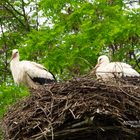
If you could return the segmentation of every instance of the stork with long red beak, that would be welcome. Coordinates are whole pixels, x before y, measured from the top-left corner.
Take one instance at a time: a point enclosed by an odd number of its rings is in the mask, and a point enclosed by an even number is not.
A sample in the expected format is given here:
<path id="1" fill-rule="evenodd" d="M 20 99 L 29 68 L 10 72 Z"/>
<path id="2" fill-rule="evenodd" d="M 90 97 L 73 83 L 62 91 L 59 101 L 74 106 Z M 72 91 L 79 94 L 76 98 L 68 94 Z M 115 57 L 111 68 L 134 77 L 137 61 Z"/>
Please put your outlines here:
<path id="1" fill-rule="evenodd" d="M 97 78 L 100 78 L 104 80 L 107 80 L 111 78 L 119 77 L 119 78 L 123 76 L 126 77 L 126 76 L 133 77 L 138 76 L 139 78 L 140 74 L 129 65 L 125 63 L 119 62 L 110 62 L 108 57 L 105 55 L 103 55 L 99 57 L 98 60 L 96 67 L 95 65 L 95 70 Z"/>
<path id="2" fill-rule="evenodd" d="M 10 63 L 10 67 L 14 81 L 15 83 L 19 85 L 20 84 L 24 84 L 32 88 L 37 88 L 39 84 L 40 85 L 47 84 L 55 81 L 55 79 L 53 75 L 52 73 L 51 75 L 51 73 L 47 71 L 45 67 L 37 63 L 29 61 L 19 61 L 19 51 L 16 49 L 15 48 L 12 52 L 12 55 Z"/>

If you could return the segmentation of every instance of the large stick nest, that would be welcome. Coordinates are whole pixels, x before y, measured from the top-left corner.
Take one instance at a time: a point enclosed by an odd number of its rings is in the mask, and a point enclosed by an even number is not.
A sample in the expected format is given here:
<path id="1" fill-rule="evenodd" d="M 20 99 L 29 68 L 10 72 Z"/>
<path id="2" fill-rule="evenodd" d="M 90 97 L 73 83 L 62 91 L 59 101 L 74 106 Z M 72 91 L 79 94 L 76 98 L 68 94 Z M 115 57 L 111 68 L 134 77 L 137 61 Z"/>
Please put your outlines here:
<path id="1" fill-rule="evenodd" d="M 88 140 L 99 139 L 106 140 L 110 139 L 117 140 L 125 140 L 139 139 L 140 133 L 140 88 L 139 84 L 140 78 L 131 78 L 119 81 L 105 83 L 101 81 L 94 80 L 93 78 L 87 76 L 67 81 L 68 82 L 57 83 L 50 85 L 42 87 L 36 90 L 31 88 L 31 95 L 27 98 L 14 105 L 4 117 L 2 124 L 3 131 L 4 129 L 5 140 L 70 140 Z"/>

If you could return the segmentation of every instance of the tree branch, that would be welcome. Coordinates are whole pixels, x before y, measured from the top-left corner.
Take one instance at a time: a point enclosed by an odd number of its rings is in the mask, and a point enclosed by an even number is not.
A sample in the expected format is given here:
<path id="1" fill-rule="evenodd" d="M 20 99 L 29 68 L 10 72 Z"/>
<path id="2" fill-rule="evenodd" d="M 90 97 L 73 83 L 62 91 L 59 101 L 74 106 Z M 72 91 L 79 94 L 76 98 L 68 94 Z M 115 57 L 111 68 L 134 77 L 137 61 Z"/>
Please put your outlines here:
<path id="1" fill-rule="evenodd" d="M 24 23 L 19 19 L 13 11 L 4 5 L 3 5 L 6 10 L 10 12 L 13 16 L 13 17 L 17 19 L 22 26 L 25 27 Z"/>
<path id="2" fill-rule="evenodd" d="M 25 4 L 24 0 L 20 0 L 22 1 L 22 6 L 23 16 L 24 18 L 27 31 L 30 31 L 30 28 L 29 24 L 25 10 L 24 6 L 25 8 Z"/>
<path id="3" fill-rule="evenodd" d="M 18 15 L 23 16 L 24 16 L 24 15 L 14 8 L 14 6 L 8 1 L 5 2 L 13 9 L 11 10 L 15 11 Z"/>

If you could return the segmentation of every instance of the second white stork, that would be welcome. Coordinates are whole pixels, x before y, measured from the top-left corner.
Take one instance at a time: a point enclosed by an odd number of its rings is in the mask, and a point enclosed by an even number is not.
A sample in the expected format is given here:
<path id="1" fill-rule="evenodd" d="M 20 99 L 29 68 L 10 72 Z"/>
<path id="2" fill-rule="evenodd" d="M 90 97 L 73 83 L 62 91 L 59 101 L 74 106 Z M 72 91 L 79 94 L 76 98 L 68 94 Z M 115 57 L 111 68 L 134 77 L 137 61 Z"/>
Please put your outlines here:
<path id="1" fill-rule="evenodd" d="M 98 60 L 97 65 L 95 67 L 96 74 L 97 78 L 101 78 L 103 80 L 107 80 L 111 78 L 119 77 L 119 78 L 124 76 L 124 77 L 128 76 L 129 77 L 139 77 L 140 75 L 137 71 L 133 69 L 130 65 L 122 62 L 110 62 L 109 59 L 106 55 L 103 55 L 99 57 Z"/>
<path id="2" fill-rule="evenodd" d="M 37 88 L 38 85 L 41 85 L 50 83 L 55 81 L 55 79 L 53 75 L 54 74 L 52 74 L 46 70 L 46 68 L 40 64 L 33 62 L 24 60 L 22 61 L 19 60 L 19 51 L 16 49 L 15 48 L 12 52 L 12 57 L 10 63 L 10 67 L 14 81 L 17 84 L 24 84 L 28 86 L 33 88 Z"/>

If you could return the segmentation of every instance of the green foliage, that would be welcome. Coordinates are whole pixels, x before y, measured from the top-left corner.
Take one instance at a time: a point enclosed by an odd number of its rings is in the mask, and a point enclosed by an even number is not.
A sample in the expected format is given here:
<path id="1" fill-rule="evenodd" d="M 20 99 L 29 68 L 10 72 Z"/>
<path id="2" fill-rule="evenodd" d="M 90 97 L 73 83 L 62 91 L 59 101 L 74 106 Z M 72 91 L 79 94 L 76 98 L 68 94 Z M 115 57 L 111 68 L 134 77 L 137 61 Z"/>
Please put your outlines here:
<path id="1" fill-rule="evenodd" d="M 9 107 L 20 99 L 29 95 L 29 90 L 28 92 L 27 88 L 21 86 L 9 85 L 4 84 L 0 86 L 0 118 L 2 118 L 3 114 L 7 111 Z"/>
<path id="2" fill-rule="evenodd" d="M 112 60 L 121 61 L 127 62 L 135 67 L 139 72 L 140 66 L 138 59 L 140 56 L 140 39 L 140 27 L 139 23 L 140 19 L 140 8 L 135 9 L 131 9 L 124 4 L 122 0 L 116 0 L 112 1 L 108 0 L 97 0 L 90 2 L 86 0 L 53 0 L 55 1 L 47 0 L 42 0 L 39 2 L 35 2 L 31 0 L 26 2 L 22 2 L 18 0 L 10 3 L 9 4 L 10 0 L 2 1 L 9 10 L 13 10 L 13 13 L 11 13 L 12 23 L 11 25 L 11 20 L 5 20 L 1 23 L 4 25 L 6 24 L 7 31 L 3 33 L 2 39 L 0 41 L 1 46 L 4 45 L 6 49 L 7 57 L 3 56 L 1 62 L 4 62 L 0 66 L 5 72 L 2 82 L 8 81 L 9 77 L 9 66 L 5 63 L 10 55 L 10 51 L 14 48 L 19 48 L 21 57 L 21 59 L 28 59 L 34 61 L 40 62 L 50 70 L 56 76 L 58 80 L 63 80 L 71 78 L 75 76 L 81 75 L 89 72 L 92 67 L 96 64 L 97 57 L 102 54 L 108 54 L 112 56 Z M 40 10 L 42 13 L 42 17 L 46 18 L 46 21 L 40 27 L 38 18 L 41 18 L 38 13 Z M 24 10 L 32 3 L 32 10 L 33 14 L 29 16 Z M 8 11 L 2 11 L 7 14 L 10 11 L 6 10 Z M 47 26 L 50 22 L 51 27 Z M 3 72 L 0 73 L 2 75 Z"/>
<path id="3" fill-rule="evenodd" d="M 97 0 L 92 3 L 85 1 L 78 1 L 72 0 L 62 1 L 58 0 L 54 1 L 48 1 L 42 0 L 40 3 L 40 9 L 44 9 L 44 16 L 49 17 L 53 25 L 53 28 L 46 28 L 46 25 L 41 27 L 40 30 L 32 30 L 27 36 L 26 41 L 22 44 L 27 47 L 21 49 L 23 54 L 28 54 L 25 56 L 27 59 L 36 60 L 42 63 L 51 71 L 57 76 L 59 80 L 68 79 L 75 76 L 84 74 L 90 71 L 90 70 L 95 64 L 98 56 L 102 54 L 107 53 L 111 54 L 112 58 L 117 61 L 119 60 L 128 62 L 133 65 L 139 70 L 139 65 L 135 60 L 133 55 L 129 58 L 130 51 L 135 55 L 138 55 L 140 42 L 139 39 L 140 34 L 138 22 L 134 22 L 136 18 L 139 22 L 139 9 L 131 9 L 127 8 L 123 2 L 119 0 L 117 0 L 112 3 L 102 0 Z M 133 39 L 130 38 L 135 38 L 135 42 Z"/>

